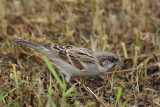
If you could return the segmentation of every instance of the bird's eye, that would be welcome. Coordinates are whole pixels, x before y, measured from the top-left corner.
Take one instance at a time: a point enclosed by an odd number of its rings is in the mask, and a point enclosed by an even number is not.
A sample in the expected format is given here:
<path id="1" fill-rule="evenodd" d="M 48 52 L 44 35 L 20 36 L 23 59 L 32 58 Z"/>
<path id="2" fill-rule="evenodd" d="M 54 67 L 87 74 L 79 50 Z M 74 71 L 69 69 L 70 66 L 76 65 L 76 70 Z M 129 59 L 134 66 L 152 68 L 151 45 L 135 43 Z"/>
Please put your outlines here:
<path id="1" fill-rule="evenodd" d="M 117 61 L 119 59 L 113 58 L 112 58 L 109 60 L 113 63 Z"/>

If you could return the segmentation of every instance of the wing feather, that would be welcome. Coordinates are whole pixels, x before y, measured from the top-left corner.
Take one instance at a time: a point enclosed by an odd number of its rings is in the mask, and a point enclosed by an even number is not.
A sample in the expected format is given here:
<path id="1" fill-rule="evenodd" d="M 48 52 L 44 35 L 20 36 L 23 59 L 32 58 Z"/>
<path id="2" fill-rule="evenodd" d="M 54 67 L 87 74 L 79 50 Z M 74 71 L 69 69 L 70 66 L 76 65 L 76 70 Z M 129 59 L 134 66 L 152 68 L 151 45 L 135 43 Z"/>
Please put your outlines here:
<path id="1" fill-rule="evenodd" d="M 58 56 L 68 63 L 72 65 L 81 70 L 84 70 L 87 65 L 95 64 L 93 56 L 93 52 L 90 50 L 84 48 L 80 48 L 69 45 L 65 46 L 61 45 L 45 45 L 43 46 L 51 50 Z"/>

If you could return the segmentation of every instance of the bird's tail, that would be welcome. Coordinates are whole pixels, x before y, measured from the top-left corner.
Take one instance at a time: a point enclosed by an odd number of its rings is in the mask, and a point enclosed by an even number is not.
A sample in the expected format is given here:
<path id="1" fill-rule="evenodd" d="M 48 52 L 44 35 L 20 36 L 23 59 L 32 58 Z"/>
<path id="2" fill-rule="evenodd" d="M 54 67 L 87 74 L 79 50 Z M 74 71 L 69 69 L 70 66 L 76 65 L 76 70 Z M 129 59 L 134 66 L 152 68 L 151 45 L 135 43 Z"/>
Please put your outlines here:
<path id="1" fill-rule="evenodd" d="M 20 39 L 15 39 L 14 42 L 20 44 L 21 44 L 34 49 L 46 55 L 48 53 L 50 53 L 50 50 L 49 50 L 43 46 L 38 44 L 27 41 Z"/>

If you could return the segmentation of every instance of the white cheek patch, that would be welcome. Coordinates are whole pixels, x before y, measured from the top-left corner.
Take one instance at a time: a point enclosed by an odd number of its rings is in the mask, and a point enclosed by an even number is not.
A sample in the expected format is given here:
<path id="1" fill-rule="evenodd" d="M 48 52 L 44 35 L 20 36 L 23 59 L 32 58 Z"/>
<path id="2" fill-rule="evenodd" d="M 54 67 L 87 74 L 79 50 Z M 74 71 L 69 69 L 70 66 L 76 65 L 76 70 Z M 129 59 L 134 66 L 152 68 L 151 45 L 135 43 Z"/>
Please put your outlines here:
<path id="1" fill-rule="evenodd" d="M 102 63 L 104 67 L 111 65 L 109 64 L 112 64 L 108 61 L 105 61 L 103 62 Z"/>
<path id="2" fill-rule="evenodd" d="M 108 67 L 111 68 L 113 67 L 113 64 L 108 64 Z"/>
<path id="3" fill-rule="evenodd" d="M 112 68 L 114 65 L 114 63 L 112 63 L 109 61 L 105 61 L 102 63 L 105 68 Z"/>

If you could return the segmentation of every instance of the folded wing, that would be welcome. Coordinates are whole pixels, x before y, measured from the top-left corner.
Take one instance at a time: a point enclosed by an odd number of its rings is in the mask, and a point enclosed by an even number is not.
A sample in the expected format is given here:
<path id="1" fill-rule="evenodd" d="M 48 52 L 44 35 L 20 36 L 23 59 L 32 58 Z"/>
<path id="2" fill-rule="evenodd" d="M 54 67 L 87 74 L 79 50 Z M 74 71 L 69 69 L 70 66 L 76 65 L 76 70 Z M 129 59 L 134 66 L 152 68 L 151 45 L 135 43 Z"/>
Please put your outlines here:
<path id="1" fill-rule="evenodd" d="M 51 50 L 52 51 L 58 56 L 68 63 L 81 70 L 85 70 L 85 69 L 88 65 L 95 64 L 93 56 L 93 52 L 90 50 L 84 48 L 80 48 L 69 45 L 68 46 L 58 45 L 45 45 L 43 46 Z"/>

